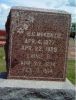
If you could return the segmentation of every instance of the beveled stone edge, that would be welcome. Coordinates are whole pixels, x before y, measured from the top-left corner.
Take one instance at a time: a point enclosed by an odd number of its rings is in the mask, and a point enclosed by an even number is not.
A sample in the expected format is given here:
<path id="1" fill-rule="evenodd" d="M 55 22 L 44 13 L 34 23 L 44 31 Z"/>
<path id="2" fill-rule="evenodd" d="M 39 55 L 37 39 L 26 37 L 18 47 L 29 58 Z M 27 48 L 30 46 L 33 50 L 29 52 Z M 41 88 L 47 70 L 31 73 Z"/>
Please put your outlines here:
<path id="1" fill-rule="evenodd" d="M 50 13 L 48 12 L 53 13 L 63 14 L 67 14 L 71 15 L 69 12 L 61 10 L 51 9 L 42 8 L 30 7 L 17 6 L 14 6 L 10 9 L 15 10 L 15 9 L 18 10 L 23 10 L 34 11 L 43 12 L 47 12 Z"/>
<path id="2" fill-rule="evenodd" d="M 67 78 L 65 82 L 51 81 L 43 81 L 29 80 L 21 80 L 7 79 L 0 79 L 0 87 L 7 87 L 14 88 L 12 87 L 16 88 L 14 87 L 19 88 L 28 88 L 41 89 L 39 88 L 48 89 L 68 89 L 69 90 L 70 89 L 75 90 L 75 87 Z"/>

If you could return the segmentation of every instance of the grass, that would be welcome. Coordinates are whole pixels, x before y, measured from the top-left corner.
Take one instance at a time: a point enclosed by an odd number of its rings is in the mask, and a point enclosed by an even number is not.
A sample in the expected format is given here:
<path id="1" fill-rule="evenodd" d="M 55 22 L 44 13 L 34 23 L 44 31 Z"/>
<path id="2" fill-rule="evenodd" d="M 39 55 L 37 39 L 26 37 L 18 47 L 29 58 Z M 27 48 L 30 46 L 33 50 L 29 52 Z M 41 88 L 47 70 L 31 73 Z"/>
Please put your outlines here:
<path id="1" fill-rule="evenodd" d="M 68 60 L 67 73 L 67 77 L 74 85 L 75 83 L 75 60 Z M 3 47 L 0 47 L 0 72 L 5 72 L 6 70 L 5 64 L 6 66 L 5 61 L 5 55 Z"/>
<path id="2" fill-rule="evenodd" d="M 68 60 L 67 73 L 67 77 L 74 85 L 75 83 L 75 60 Z"/>
<path id="3" fill-rule="evenodd" d="M 0 72 L 5 72 L 6 71 L 6 67 L 4 66 L 6 66 L 5 59 L 5 55 L 3 47 L 0 47 Z"/>

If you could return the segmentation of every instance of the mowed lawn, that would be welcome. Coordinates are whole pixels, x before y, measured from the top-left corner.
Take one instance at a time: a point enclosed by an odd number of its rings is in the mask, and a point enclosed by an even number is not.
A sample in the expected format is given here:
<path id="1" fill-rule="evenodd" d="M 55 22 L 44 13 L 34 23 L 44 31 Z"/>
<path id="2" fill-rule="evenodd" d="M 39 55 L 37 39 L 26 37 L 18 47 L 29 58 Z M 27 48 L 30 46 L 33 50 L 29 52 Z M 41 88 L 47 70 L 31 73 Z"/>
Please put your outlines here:
<path id="1" fill-rule="evenodd" d="M 68 60 L 67 67 L 67 77 L 74 85 L 75 83 L 75 79 L 76 81 L 75 76 L 75 60 Z"/>
<path id="2" fill-rule="evenodd" d="M 6 71 L 6 67 L 5 58 L 4 48 L 2 47 L 0 47 L 0 72 L 4 72 L 3 71 L 5 72 Z"/>
<path id="3" fill-rule="evenodd" d="M 74 84 L 75 84 L 75 60 L 68 60 L 68 62 L 67 66 L 68 64 L 67 69 L 67 76 L 70 81 Z M 0 72 L 6 71 L 6 67 L 4 66 L 6 65 L 5 60 L 5 55 L 3 47 L 0 47 Z"/>

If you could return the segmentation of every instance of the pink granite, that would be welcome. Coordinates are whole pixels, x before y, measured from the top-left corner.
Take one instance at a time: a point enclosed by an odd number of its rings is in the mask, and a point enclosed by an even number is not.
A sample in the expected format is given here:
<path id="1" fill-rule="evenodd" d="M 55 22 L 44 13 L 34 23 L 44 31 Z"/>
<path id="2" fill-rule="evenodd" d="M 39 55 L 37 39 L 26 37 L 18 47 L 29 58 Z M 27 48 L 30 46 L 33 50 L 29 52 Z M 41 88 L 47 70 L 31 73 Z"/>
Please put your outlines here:
<path id="1" fill-rule="evenodd" d="M 9 71 L 8 76 L 8 78 L 17 79 L 30 79 L 41 80 L 45 80 L 64 81 L 66 77 L 67 56 L 68 44 L 68 37 L 70 29 L 70 23 L 71 17 L 70 19 L 70 14 L 66 13 L 67 12 L 54 11 L 42 9 L 29 8 L 25 8 L 15 7 L 11 9 L 6 25 L 6 29 L 8 34 L 7 39 L 7 44 L 8 48 L 6 50 L 7 55 L 6 56 L 7 60 L 6 60 Z"/>

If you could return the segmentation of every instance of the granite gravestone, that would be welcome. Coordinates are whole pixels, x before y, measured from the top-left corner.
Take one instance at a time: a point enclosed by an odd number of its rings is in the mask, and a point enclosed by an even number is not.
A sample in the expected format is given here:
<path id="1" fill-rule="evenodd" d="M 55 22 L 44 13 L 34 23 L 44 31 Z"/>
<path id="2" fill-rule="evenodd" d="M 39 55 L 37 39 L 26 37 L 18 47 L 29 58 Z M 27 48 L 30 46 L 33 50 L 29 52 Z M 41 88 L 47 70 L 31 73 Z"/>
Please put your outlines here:
<path id="1" fill-rule="evenodd" d="M 66 76 L 66 65 L 67 59 L 68 41 L 68 35 L 70 27 L 70 14 L 69 14 L 66 12 L 41 9 L 33 8 L 14 7 L 13 7 L 10 12 L 8 18 L 6 25 L 7 35 L 6 51 L 6 55 L 7 69 L 9 69 L 8 78 L 17 79 L 26 79 L 45 80 L 64 81 Z"/>

